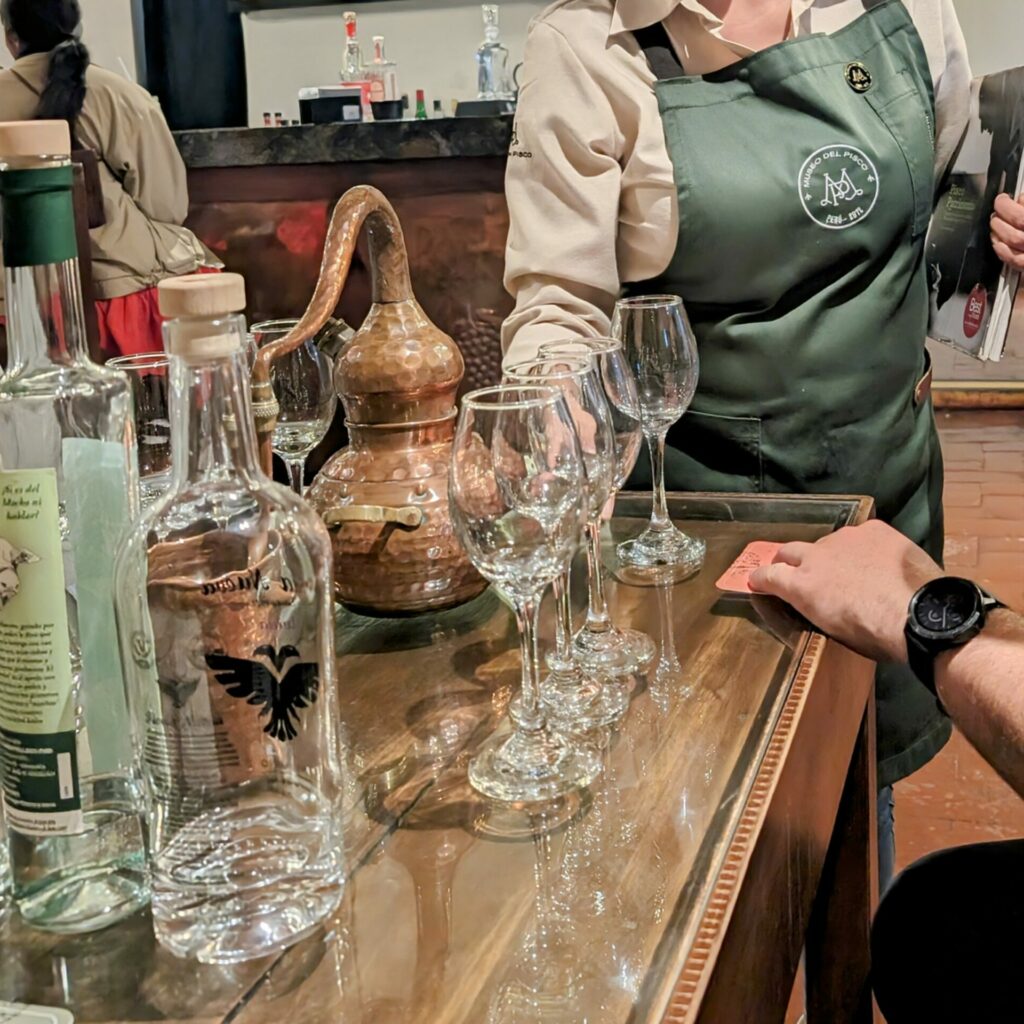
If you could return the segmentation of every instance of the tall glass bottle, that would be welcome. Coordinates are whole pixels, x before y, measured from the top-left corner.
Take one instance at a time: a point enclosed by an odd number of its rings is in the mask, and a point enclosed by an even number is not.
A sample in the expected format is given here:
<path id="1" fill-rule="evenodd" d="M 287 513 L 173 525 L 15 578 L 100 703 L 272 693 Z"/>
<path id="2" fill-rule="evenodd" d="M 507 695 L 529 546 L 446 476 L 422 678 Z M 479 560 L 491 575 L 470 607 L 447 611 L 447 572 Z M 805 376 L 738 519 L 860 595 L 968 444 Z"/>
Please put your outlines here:
<path id="1" fill-rule="evenodd" d="M 357 27 L 356 23 L 357 19 L 355 12 L 347 11 L 343 14 L 346 33 L 346 47 L 342 72 L 342 82 L 355 82 L 363 79 L 363 64 L 361 48 L 356 35 Z"/>
<path id="2" fill-rule="evenodd" d="M 0 125 L 0 188 L 10 371 L 0 383 L 0 759 L 14 895 L 22 916 L 36 926 L 75 933 L 105 926 L 136 910 L 148 900 L 143 839 L 113 612 L 113 567 L 120 538 L 137 506 L 129 390 L 126 376 L 93 363 L 87 353 L 77 256 L 68 127 L 63 121 Z"/>
<path id="3" fill-rule="evenodd" d="M 117 567 L 118 622 L 135 742 L 146 790 L 155 926 L 158 939 L 177 954 L 223 964 L 258 957 L 308 934 L 338 903 L 343 874 L 341 757 L 333 645 L 331 547 L 324 524 L 301 499 L 263 474 L 258 463 L 245 351 L 244 282 L 237 274 L 178 277 L 159 286 L 167 349 L 171 354 L 172 483 L 166 495 L 146 513 L 129 538 Z"/>
<path id="4" fill-rule="evenodd" d="M 500 39 L 499 10 L 497 5 L 485 4 L 481 6 L 484 26 L 484 40 L 475 52 L 478 65 L 478 99 L 484 100 L 505 99 L 513 99 L 514 89 L 509 70 L 509 52 Z"/>

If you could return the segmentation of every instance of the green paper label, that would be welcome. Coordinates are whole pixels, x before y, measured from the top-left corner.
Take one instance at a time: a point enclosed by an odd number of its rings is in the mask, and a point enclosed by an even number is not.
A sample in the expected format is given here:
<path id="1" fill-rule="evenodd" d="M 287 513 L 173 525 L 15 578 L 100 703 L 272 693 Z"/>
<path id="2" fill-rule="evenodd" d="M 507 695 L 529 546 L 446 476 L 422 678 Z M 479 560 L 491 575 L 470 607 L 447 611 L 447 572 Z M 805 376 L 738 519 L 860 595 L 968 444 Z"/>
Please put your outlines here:
<path id="1" fill-rule="evenodd" d="M 70 647 L 56 477 L 53 468 L 0 471 L 0 771 L 3 777 L 5 811 L 8 824 L 19 831 L 35 835 L 73 834 L 82 830 L 76 751 Z"/>
<path id="2" fill-rule="evenodd" d="M 114 604 L 114 562 L 129 519 L 125 448 L 118 443 L 87 438 L 65 438 L 62 443 L 63 492 L 66 498 L 77 625 L 77 637 L 88 695 L 84 708 L 92 773 L 106 774 L 129 762 L 131 754 L 122 669 L 119 656 Z"/>
<path id="3" fill-rule="evenodd" d="M 69 166 L 0 171 L 0 199 L 2 206 L 3 261 L 7 267 L 25 267 L 61 263 L 78 257 L 72 189 L 73 185 L 73 168 Z"/>

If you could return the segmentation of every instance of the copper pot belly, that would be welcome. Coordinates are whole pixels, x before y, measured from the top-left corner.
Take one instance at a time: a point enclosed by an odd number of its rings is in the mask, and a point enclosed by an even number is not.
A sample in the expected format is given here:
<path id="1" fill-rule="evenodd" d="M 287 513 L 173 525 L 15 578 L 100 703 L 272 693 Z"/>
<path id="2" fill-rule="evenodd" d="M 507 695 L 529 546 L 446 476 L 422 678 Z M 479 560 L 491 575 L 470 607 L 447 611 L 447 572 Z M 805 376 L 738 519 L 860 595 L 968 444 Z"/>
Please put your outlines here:
<path id="1" fill-rule="evenodd" d="M 448 502 L 448 470 L 455 416 L 416 424 L 349 425 L 351 444 L 328 460 L 305 496 L 324 519 L 331 533 L 335 564 L 335 593 L 338 600 L 359 610 L 388 614 L 435 610 L 465 602 L 480 593 L 486 584 L 468 562 L 451 524 Z"/>

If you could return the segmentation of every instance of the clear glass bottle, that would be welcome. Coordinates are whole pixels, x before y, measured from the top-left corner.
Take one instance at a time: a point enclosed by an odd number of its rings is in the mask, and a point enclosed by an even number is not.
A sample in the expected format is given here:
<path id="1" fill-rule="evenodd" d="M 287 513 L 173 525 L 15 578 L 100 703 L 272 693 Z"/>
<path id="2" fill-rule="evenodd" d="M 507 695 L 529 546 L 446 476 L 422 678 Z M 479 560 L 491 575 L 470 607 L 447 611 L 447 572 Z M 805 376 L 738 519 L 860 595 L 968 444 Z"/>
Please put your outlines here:
<path id="1" fill-rule="evenodd" d="M 363 62 L 361 48 L 356 35 L 357 28 L 356 23 L 357 16 L 355 12 L 347 11 L 343 13 L 346 35 L 346 46 L 342 74 L 342 82 L 354 82 L 363 80 Z"/>
<path id="2" fill-rule="evenodd" d="M 87 350 L 77 256 L 68 129 L 64 121 L 0 125 L 0 180 L 10 370 L 0 385 L 0 759 L 14 896 L 23 918 L 38 928 L 80 933 L 109 925 L 135 911 L 149 900 L 143 838 L 114 619 L 113 565 L 122 534 L 137 510 L 130 394 L 126 376 L 91 362 Z"/>
<path id="3" fill-rule="evenodd" d="M 9 853 L 6 828 L 4 822 L 2 800 L 0 800 L 0 908 L 5 901 L 9 891 L 11 882 Z"/>
<path id="4" fill-rule="evenodd" d="M 304 501 L 266 476 L 258 464 L 245 349 L 244 282 L 237 274 L 178 277 L 159 286 L 166 346 L 172 357 L 171 405 L 173 477 L 169 490 L 132 531 L 117 567 L 118 624 L 136 747 L 146 791 L 155 928 L 158 939 L 176 954 L 217 964 L 260 957 L 311 932 L 338 904 L 343 876 L 341 753 L 333 645 L 331 550 L 326 528 Z"/>
<path id="5" fill-rule="evenodd" d="M 514 91 L 509 69 L 509 52 L 500 40 L 499 9 L 497 5 L 485 4 L 482 8 L 484 28 L 484 40 L 475 52 L 478 65 L 478 100 L 513 99 Z"/>
<path id="6" fill-rule="evenodd" d="M 373 36 L 373 47 L 374 51 L 373 60 L 363 68 L 363 78 L 371 82 L 371 100 L 376 101 L 393 101 L 399 99 L 397 66 L 396 62 L 387 59 L 385 53 L 384 36 Z"/>

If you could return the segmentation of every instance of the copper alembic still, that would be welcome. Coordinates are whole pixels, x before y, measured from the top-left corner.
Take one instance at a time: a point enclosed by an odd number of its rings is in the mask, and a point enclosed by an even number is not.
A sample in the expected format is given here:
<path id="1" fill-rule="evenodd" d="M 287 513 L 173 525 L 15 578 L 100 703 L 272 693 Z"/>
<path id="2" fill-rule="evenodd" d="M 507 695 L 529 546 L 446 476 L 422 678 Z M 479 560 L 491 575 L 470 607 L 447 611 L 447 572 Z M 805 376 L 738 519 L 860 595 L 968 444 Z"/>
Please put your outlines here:
<path id="1" fill-rule="evenodd" d="M 253 399 L 262 460 L 270 466 L 270 440 L 277 413 L 270 377 L 272 361 L 316 335 L 333 314 L 347 279 L 361 229 L 367 229 L 373 303 L 363 324 L 344 345 L 336 359 L 334 383 L 345 412 L 350 444 L 329 458 L 305 495 L 332 533 L 336 600 L 368 614 L 414 613 L 459 605 L 480 593 L 487 585 L 472 566 L 454 532 L 448 508 L 448 471 L 456 420 L 456 394 L 464 373 L 464 361 L 457 344 L 430 321 L 413 295 L 404 237 L 396 213 L 381 191 L 358 185 L 339 200 L 329 226 L 318 284 L 305 312 L 291 333 L 259 350 L 253 373 Z"/>

